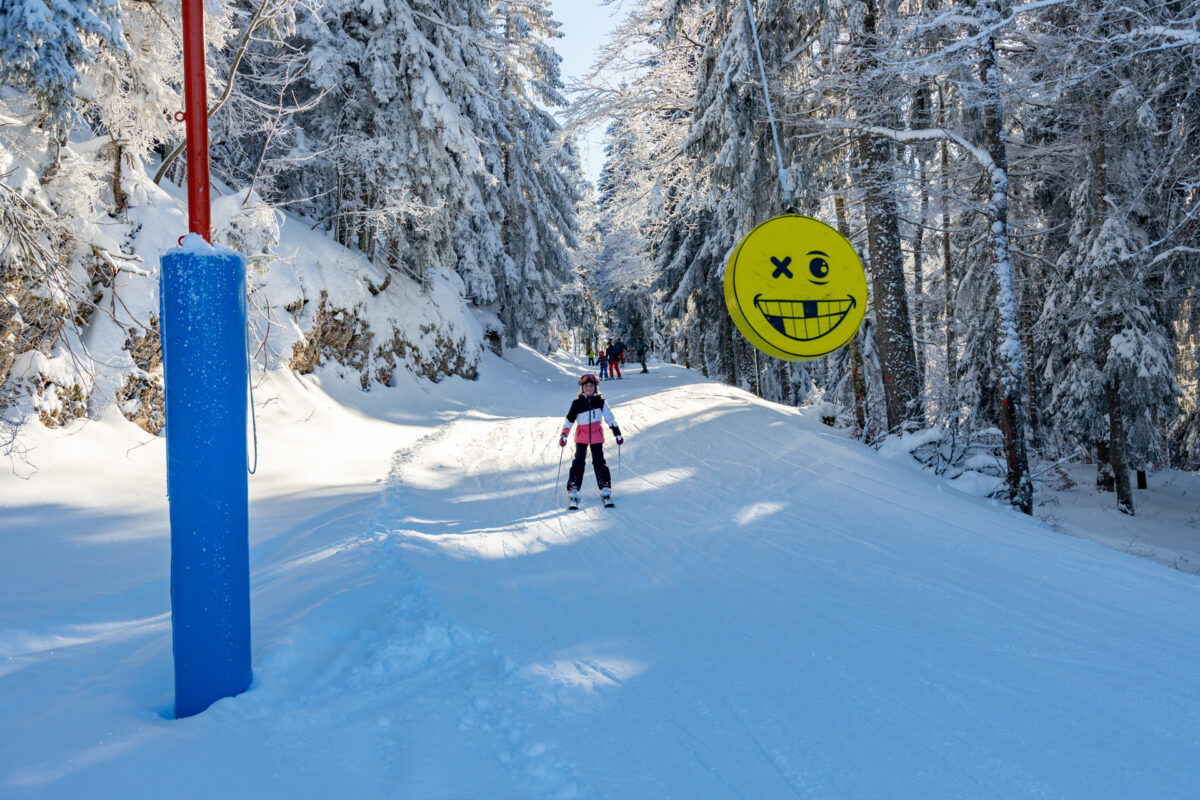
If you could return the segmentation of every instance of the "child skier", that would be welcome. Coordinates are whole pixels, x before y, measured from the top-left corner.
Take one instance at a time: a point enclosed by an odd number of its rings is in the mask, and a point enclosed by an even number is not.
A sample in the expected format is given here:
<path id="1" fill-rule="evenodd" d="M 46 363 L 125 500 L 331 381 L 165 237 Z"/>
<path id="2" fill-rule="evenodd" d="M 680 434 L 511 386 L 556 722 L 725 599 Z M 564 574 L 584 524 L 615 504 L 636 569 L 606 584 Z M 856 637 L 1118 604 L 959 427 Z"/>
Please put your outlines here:
<path id="1" fill-rule="evenodd" d="M 602 422 L 608 424 L 618 445 L 624 441 L 612 412 L 598 391 L 598 378 L 589 372 L 579 378 L 580 392 L 568 411 L 560 436 L 560 446 L 565 447 L 571 427 L 576 424 L 576 451 L 568 476 L 568 494 L 569 508 L 578 509 L 579 490 L 583 477 L 587 452 L 590 446 L 595 475 L 605 507 L 612 507 L 610 472 L 606 464 L 603 452 Z"/>
<path id="2" fill-rule="evenodd" d="M 600 349 L 598 356 L 598 362 L 600 377 L 601 380 L 609 378 L 608 367 L 608 358 L 606 350 Z"/>

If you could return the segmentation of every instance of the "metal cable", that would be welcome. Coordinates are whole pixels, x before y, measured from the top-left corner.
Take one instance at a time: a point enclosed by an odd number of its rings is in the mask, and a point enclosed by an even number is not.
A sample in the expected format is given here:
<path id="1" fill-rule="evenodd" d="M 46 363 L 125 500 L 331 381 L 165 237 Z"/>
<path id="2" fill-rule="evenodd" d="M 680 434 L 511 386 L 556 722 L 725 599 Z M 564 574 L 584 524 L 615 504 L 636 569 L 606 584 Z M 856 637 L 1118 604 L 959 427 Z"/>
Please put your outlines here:
<path id="1" fill-rule="evenodd" d="M 751 0 L 746 0 L 746 6 L 749 18 L 749 23 L 753 38 L 762 85 L 777 161 L 778 174 L 781 194 L 783 195 L 785 207 L 790 209 L 791 205 L 787 171 L 784 165 L 783 157 L 772 106 L 769 94 L 767 79 L 753 8 Z"/>
<path id="2" fill-rule="evenodd" d="M 247 470 L 249 475 L 255 475 L 258 464 L 258 448 L 257 435 L 256 412 L 254 401 L 254 391 L 252 375 L 252 367 L 253 359 L 250 352 L 250 332 L 248 323 L 246 329 L 246 346 L 247 380 L 249 391 L 249 406 L 253 434 L 253 465 L 247 460 Z"/>

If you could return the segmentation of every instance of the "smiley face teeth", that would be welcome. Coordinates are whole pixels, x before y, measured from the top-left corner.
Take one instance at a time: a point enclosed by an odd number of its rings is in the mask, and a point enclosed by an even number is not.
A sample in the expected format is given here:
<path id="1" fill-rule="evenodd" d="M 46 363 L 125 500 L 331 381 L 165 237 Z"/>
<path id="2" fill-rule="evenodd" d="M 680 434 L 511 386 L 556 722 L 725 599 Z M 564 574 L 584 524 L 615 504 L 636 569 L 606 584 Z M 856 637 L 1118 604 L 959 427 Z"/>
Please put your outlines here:
<path id="1" fill-rule="evenodd" d="M 843 300 L 781 300 L 763 299 L 760 293 L 754 297 L 754 305 L 774 329 L 787 338 L 799 341 L 809 341 L 823 337 L 838 327 L 856 304 L 852 295 Z"/>

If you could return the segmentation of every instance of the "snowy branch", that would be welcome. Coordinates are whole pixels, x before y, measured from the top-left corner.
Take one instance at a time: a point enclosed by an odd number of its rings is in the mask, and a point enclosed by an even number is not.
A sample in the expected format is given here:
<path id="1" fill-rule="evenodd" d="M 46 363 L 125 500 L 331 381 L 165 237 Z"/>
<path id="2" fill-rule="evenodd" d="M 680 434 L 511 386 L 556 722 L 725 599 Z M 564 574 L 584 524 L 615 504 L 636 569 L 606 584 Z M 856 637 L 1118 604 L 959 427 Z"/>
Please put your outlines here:
<path id="1" fill-rule="evenodd" d="M 239 67 L 252 40 L 252 35 L 256 30 L 282 13 L 290 4 L 292 0 L 262 0 L 248 24 L 230 67 L 224 89 L 219 99 L 208 110 L 206 115 L 210 118 L 224 106 L 232 91 Z M 159 184 L 172 164 L 183 152 L 187 144 L 186 139 L 181 142 L 163 160 L 153 179 L 155 184 Z M 272 2 L 279 3 L 267 14 L 267 8 Z"/>

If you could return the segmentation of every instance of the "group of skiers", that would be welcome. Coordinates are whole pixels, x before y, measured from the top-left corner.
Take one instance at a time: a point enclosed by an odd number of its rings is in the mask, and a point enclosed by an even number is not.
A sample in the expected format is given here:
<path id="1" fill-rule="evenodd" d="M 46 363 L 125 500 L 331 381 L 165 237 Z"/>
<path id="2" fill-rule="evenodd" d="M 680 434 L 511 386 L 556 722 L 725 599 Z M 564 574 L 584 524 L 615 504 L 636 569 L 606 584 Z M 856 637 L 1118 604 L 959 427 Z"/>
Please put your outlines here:
<path id="1" fill-rule="evenodd" d="M 588 366 L 599 366 L 599 380 L 613 379 L 622 379 L 621 366 L 626 362 L 626 355 L 629 349 L 619 336 L 615 341 L 608 341 L 605 347 L 600 349 L 598 354 L 589 341 L 587 346 Z M 638 361 L 642 367 L 642 372 L 647 374 L 646 356 L 649 349 L 643 338 L 639 337 L 633 349 Z"/>
<path id="2" fill-rule="evenodd" d="M 603 453 L 603 425 L 608 424 L 618 447 L 625 442 L 611 409 L 606 403 L 598 388 L 600 380 L 613 377 L 622 378 L 620 366 L 625 360 L 627 347 L 619 337 L 615 342 L 610 341 L 597 355 L 590 342 L 587 346 L 588 366 L 599 366 L 600 376 L 587 372 L 578 379 L 579 392 L 569 409 L 559 437 L 560 447 L 566 447 L 572 426 L 576 426 L 575 435 L 576 450 L 568 475 L 567 491 L 569 508 L 577 510 L 587 454 L 590 449 L 594 472 L 604 505 L 612 508 L 611 475 Z M 646 365 L 647 345 L 640 336 L 633 348 L 643 372 L 648 372 Z"/>

